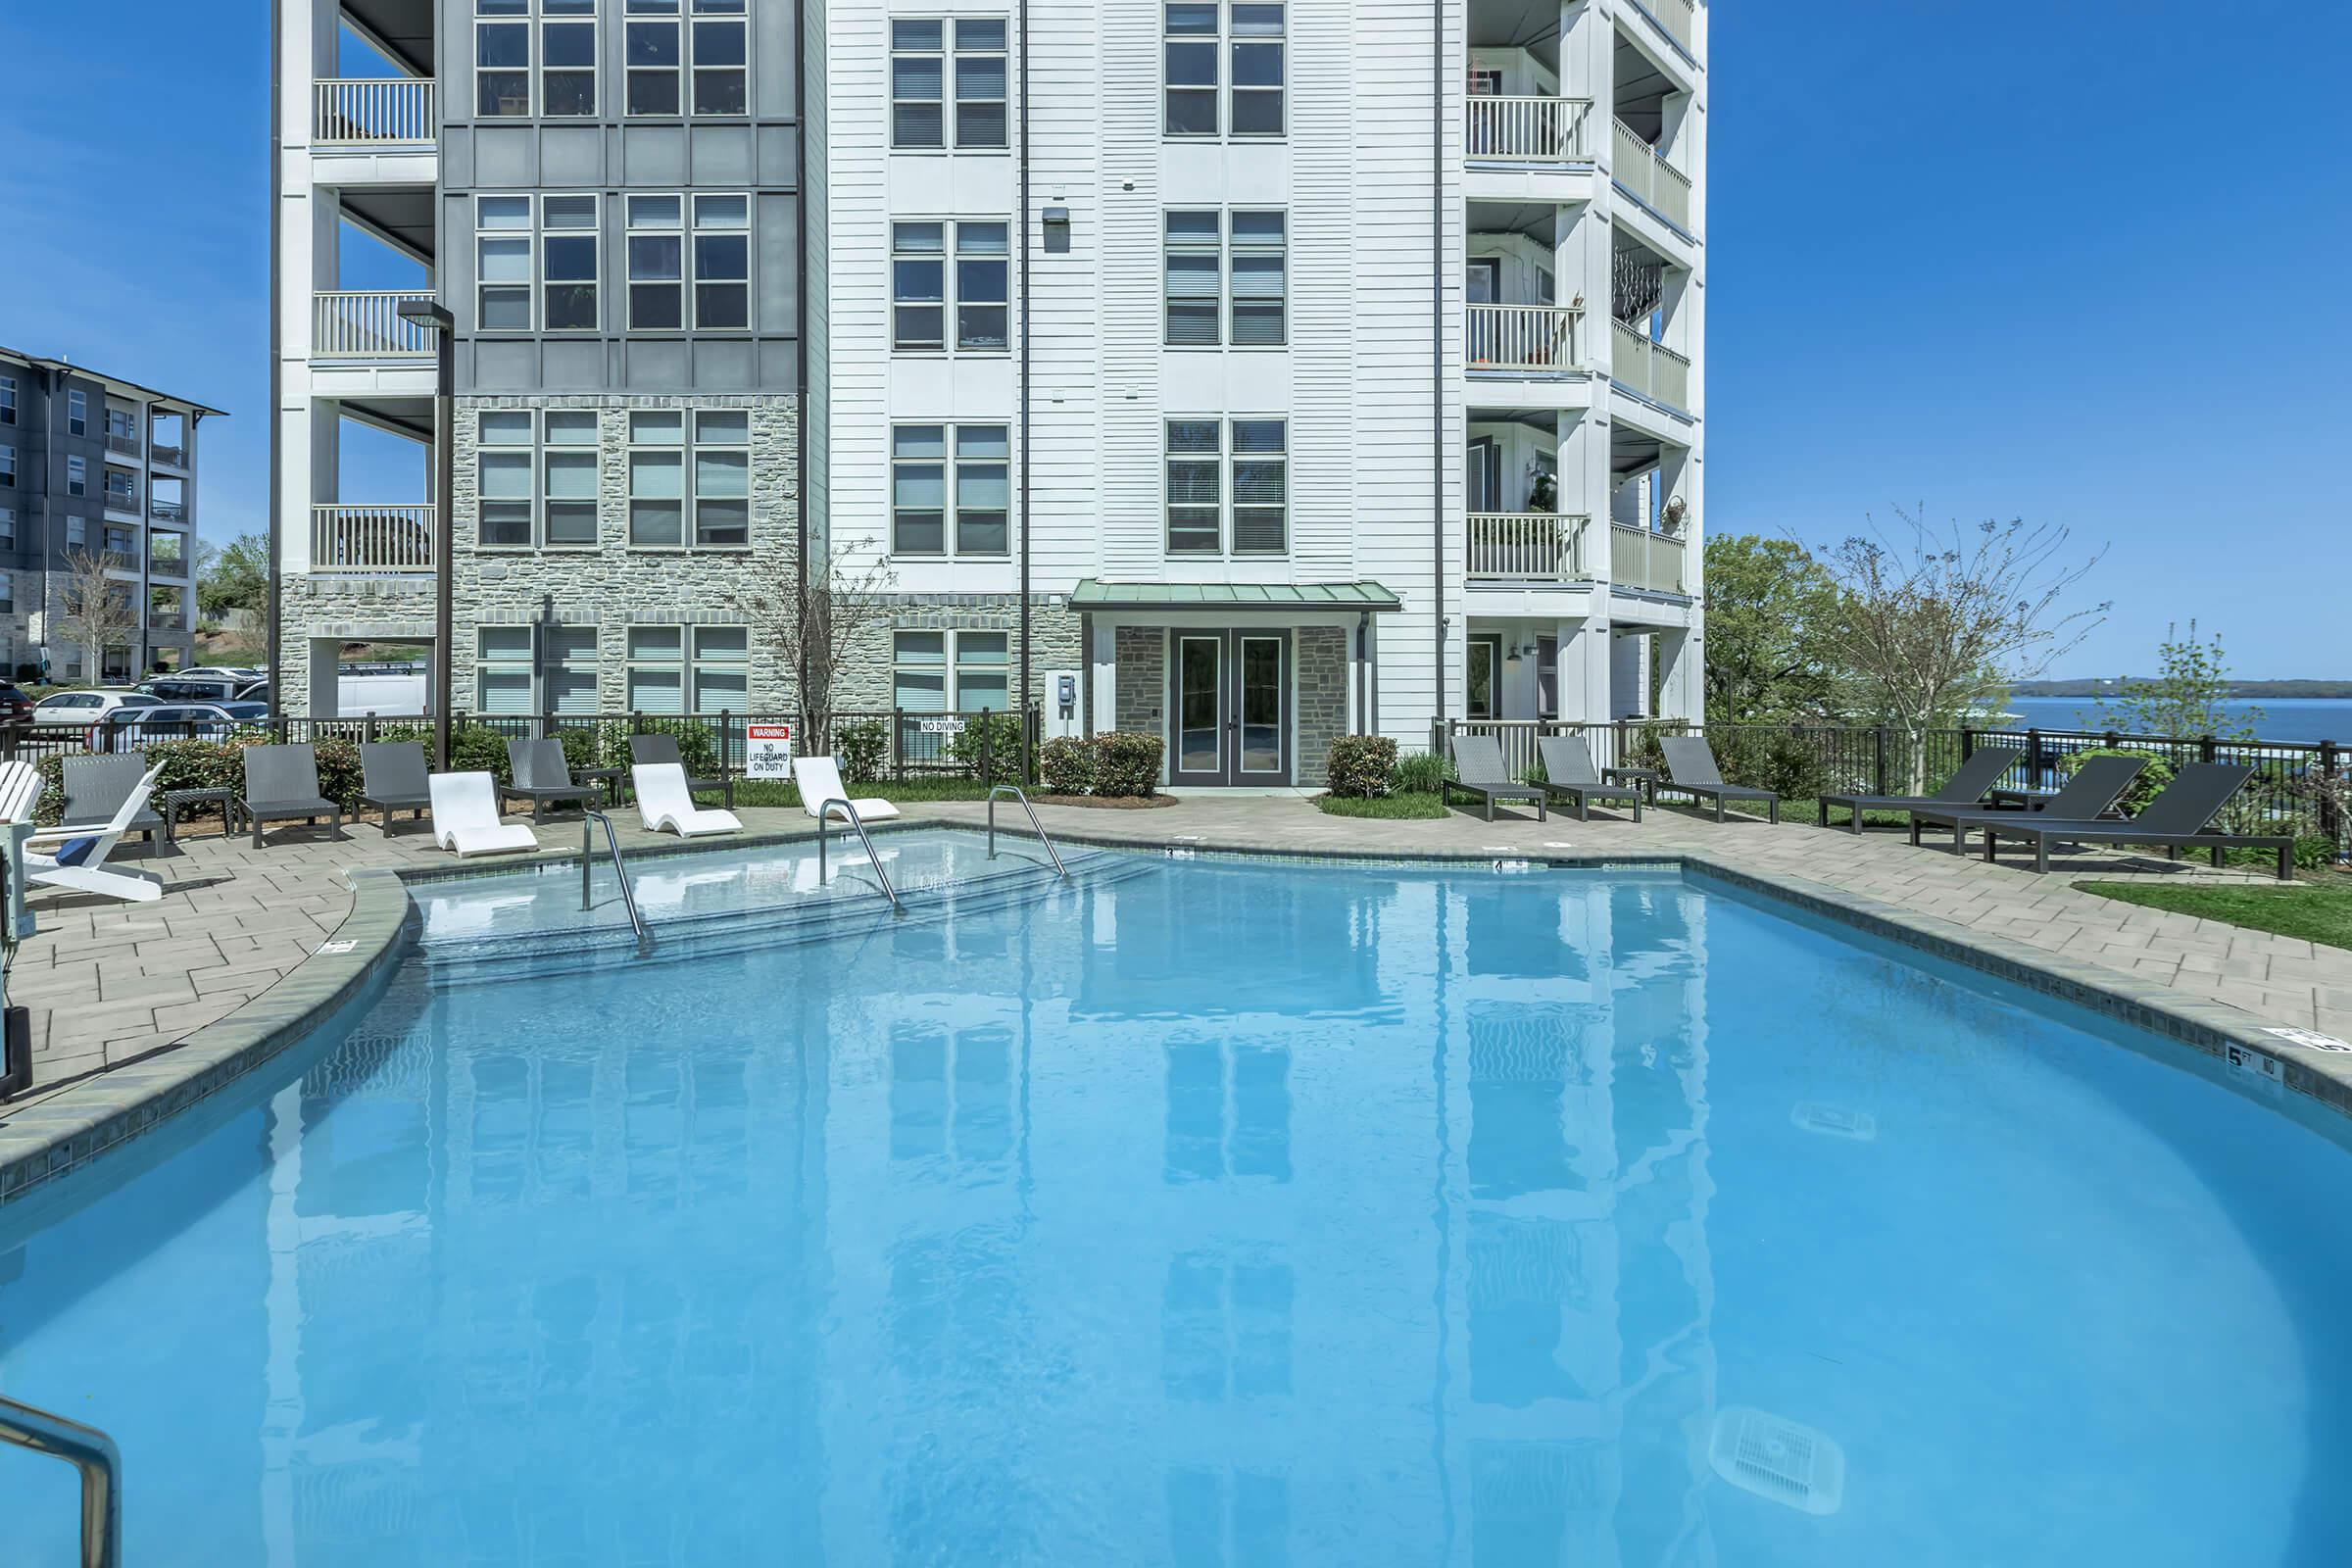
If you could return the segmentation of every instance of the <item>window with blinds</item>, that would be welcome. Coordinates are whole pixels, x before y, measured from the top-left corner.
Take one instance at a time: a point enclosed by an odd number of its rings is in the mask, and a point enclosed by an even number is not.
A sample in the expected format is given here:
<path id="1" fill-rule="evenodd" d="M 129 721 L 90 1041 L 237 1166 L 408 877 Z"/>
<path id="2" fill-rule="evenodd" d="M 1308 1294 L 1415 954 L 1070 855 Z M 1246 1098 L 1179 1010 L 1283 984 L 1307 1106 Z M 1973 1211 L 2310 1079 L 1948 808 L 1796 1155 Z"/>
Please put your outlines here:
<path id="1" fill-rule="evenodd" d="M 1222 215 L 1215 211 L 1176 211 L 1165 214 L 1165 344 L 1176 347 L 1212 347 L 1221 344 L 1222 256 Z"/>
<path id="2" fill-rule="evenodd" d="M 1287 220 L 1280 210 L 1181 210 L 1164 214 L 1163 315 L 1165 344 L 1172 347 L 1281 347 L 1287 342 Z"/>
<path id="3" fill-rule="evenodd" d="M 891 24 L 891 146 L 907 150 L 942 149 L 945 145 L 945 23 L 939 20 L 894 20 Z"/>
<path id="4" fill-rule="evenodd" d="M 1174 418 L 1166 421 L 1166 548 L 1170 555 L 1281 555 L 1287 553 L 1287 421 L 1279 418 Z"/>

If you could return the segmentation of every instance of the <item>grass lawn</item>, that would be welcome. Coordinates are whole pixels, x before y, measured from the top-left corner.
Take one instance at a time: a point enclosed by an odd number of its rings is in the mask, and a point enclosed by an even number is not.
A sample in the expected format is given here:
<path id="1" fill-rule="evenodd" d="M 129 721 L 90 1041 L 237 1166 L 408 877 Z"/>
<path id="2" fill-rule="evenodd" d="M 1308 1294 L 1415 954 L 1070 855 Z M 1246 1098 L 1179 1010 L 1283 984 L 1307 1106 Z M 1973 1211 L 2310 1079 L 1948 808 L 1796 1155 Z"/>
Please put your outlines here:
<path id="1" fill-rule="evenodd" d="M 853 793 L 858 797 L 877 797 L 897 803 L 973 800 L 984 800 L 988 792 L 977 779 L 942 777 L 910 779 L 900 784 L 886 780 L 853 787 Z M 779 780 L 749 780 L 738 777 L 734 797 L 737 805 L 755 807 L 797 807 L 802 804 L 794 784 Z"/>
<path id="2" fill-rule="evenodd" d="M 2139 906 L 2163 909 L 2352 950 L 2352 874 L 2329 871 L 2306 874 L 2296 883 L 2260 886 L 2128 883 L 2090 880 L 2073 883 L 2077 889 Z"/>
<path id="3" fill-rule="evenodd" d="M 1324 813 L 1347 817 L 1390 819 L 1442 819 L 1449 813 L 1439 793 L 1399 792 L 1378 799 L 1345 798 L 1327 794 L 1314 797 L 1314 803 Z"/>

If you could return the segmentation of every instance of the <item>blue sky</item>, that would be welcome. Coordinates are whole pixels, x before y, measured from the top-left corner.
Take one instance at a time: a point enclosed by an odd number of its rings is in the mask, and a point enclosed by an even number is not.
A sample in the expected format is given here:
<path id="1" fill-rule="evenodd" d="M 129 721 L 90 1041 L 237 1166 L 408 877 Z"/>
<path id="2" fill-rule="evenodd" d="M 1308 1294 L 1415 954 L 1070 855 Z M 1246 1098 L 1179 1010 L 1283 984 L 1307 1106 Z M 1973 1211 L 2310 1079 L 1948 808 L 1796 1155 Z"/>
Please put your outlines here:
<path id="1" fill-rule="evenodd" d="M 2236 0 L 2224 10 L 2164 0 L 1717 0 L 1714 9 L 1709 250 L 1708 527 L 1832 543 L 1899 504 L 1940 518 L 2023 515 L 2071 525 L 2082 554 L 2113 546 L 2082 594 L 2116 608 L 2059 674 L 2143 669 L 2168 621 L 2191 617 L 2224 636 L 2240 676 L 2352 678 L 2352 648 L 2333 610 L 2352 565 L 2352 487 L 2343 461 L 2352 321 L 2342 283 L 2352 240 L 2352 123 L 2339 74 L 2352 50 L 2352 7 Z M 267 5 L 124 0 L 107 7 L 24 3 L 0 8 L 0 58 L 10 62 L 0 140 L 0 343 L 74 358 L 232 411 L 204 430 L 203 528 L 216 541 L 267 522 Z"/>

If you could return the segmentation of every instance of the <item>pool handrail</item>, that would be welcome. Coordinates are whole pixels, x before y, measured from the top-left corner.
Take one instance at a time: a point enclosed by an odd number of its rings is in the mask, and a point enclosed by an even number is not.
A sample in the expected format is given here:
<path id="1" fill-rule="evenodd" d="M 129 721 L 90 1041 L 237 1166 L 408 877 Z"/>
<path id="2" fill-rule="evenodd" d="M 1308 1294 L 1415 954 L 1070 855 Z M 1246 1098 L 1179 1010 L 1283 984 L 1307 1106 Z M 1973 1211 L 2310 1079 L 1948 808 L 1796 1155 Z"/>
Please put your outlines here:
<path id="1" fill-rule="evenodd" d="M 891 884 L 881 860 L 874 850 L 868 833 L 854 805 L 845 798 L 835 797 L 819 803 L 818 811 L 819 886 L 826 881 L 828 828 L 832 811 L 837 807 L 844 812 L 862 843 L 880 883 L 880 889 L 891 905 L 895 914 L 905 915 L 904 906 Z"/>
<path id="2" fill-rule="evenodd" d="M 608 848 L 619 884 L 623 903 L 641 954 L 650 949 L 652 942 L 633 896 L 633 891 L 617 842 L 616 834 L 608 812 L 602 809 L 583 807 L 582 882 L 582 910 L 592 909 L 593 824 L 602 822 Z"/>
<path id="3" fill-rule="evenodd" d="M 121 1459 L 115 1443 L 102 1432 L 18 1401 L 0 1396 L 0 1443 L 64 1459 L 76 1467 L 81 1479 L 81 1568 L 122 1568 Z"/>
<path id="4" fill-rule="evenodd" d="M 1039 840 L 1046 847 L 1061 880 L 1068 880 L 1068 873 L 1052 840 L 1043 827 L 1023 790 L 1018 786 L 1008 783 L 994 785 L 987 798 L 987 858 L 992 860 L 996 858 L 996 802 L 1000 795 L 1008 793 L 1021 804 Z"/>

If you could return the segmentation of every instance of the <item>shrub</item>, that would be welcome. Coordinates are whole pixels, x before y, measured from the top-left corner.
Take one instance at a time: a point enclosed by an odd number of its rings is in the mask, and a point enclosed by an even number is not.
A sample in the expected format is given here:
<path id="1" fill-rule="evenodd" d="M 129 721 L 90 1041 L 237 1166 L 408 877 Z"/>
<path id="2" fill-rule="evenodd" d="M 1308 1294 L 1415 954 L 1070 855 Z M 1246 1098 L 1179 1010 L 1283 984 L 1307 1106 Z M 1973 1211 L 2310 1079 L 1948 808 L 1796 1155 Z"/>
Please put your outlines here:
<path id="1" fill-rule="evenodd" d="M 1786 733 L 1744 734 L 1720 728 L 1708 736 L 1726 779 L 1737 784 L 1772 790 L 1786 800 L 1809 800 L 1831 791 L 1831 770 L 1816 748 L 1797 735 Z"/>
<path id="2" fill-rule="evenodd" d="M 1161 765 L 1164 742 L 1157 736 L 1124 732 L 1110 732 L 1096 736 L 1092 743 L 1095 760 L 1095 794 L 1108 798 L 1148 798 L 1154 793 Z"/>
<path id="3" fill-rule="evenodd" d="M 573 771 L 599 765 L 599 737 L 595 730 L 579 727 L 565 727 L 556 731 L 554 737 L 562 746 L 566 766 Z"/>
<path id="4" fill-rule="evenodd" d="M 1048 792 L 1062 795 L 1085 795 L 1094 788 L 1096 775 L 1096 756 L 1091 742 L 1084 737 L 1064 736 L 1047 741 L 1040 753 L 1041 781 Z"/>
<path id="5" fill-rule="evenodd" d="M 1390 782 L 1392 791 L 1397 793 L 1434 794 L 1441 791 L 1444 782 L 1456 776 L 1451 760 L 1436 753 L 1419 753 L 1400 758 L 1393 764 Z"/>
<path id="6" fill-rule="evenodd" d="M 454 728 L 451 741 L 451 764 L 449 772 L 487 771 L 503 786 L 512 780 L 505 733 L 487 726 L 468 724 Z"/>
<path id="7" fill-rule="evenodd" d="M 1332 794 L 1348 798 L 1374 799 L 1389 794 L 1397 764 L 1397 744 L 1393 738 L 1368 735 L 1352 735 L 1336 738 L 1330 745 L 1327 762 L 1327 785 Z"/>
<path id="8" fill-rule="evenodd" d="M 889 721 L 880 717 L 840 723 L 834 730 L 835 753 L 845 783 L 856 785 L 871 784 L 880 780 L 886 767 L 890 747 Z"/>
<path id="9" fill-rule="evenodd" d="M 982 776 L 984 760 L 988 776 L 997 781 L 1021 778 L 1022 725 L 1016 716 L 1007 712 L 969 717 L 948 743 L 948 756 L 961 769 L 975 778 Z"/>
<path id="10" fill-rule="evenodd" d="M 175 740 L 154 742 L 141 749 L 148 765 L 162 768 L 153 787 L 153 808 L 160 812 L 160 796 L 169 791 L 188 789 L 225 789 L 242 796 L 244 785 L 243 751 L 247 745 L 268 744 L 267 737 L 257 736 L 220 741 Z M 350 810 L 355 809 L 364 783 L 358 742 L 329 736 L 314 742 L 321 793 Z M 36 762 L 44 786 L 35 809 L 36 821 L 57 823 L 63 807 L 62 778 L 66 755 L 50 754 Z M 217 814 L 217 809 L 209 808 L 196 814 Z"/>
<path id="11" fill-rule="evenodd" d="M 2112 748 L 2091 748 L 2067 755 L 2060 762 L 2066 777 L 2071 780 L 2088 759 L 2106 757 L 2123 757 L 2140 760 L 2145 764 L 2122 797 L 2121 804 L 2130 813 L 2137 814 L 2175 777 L 2175 768 L 2164 757 L 2145 752 Z"/>

